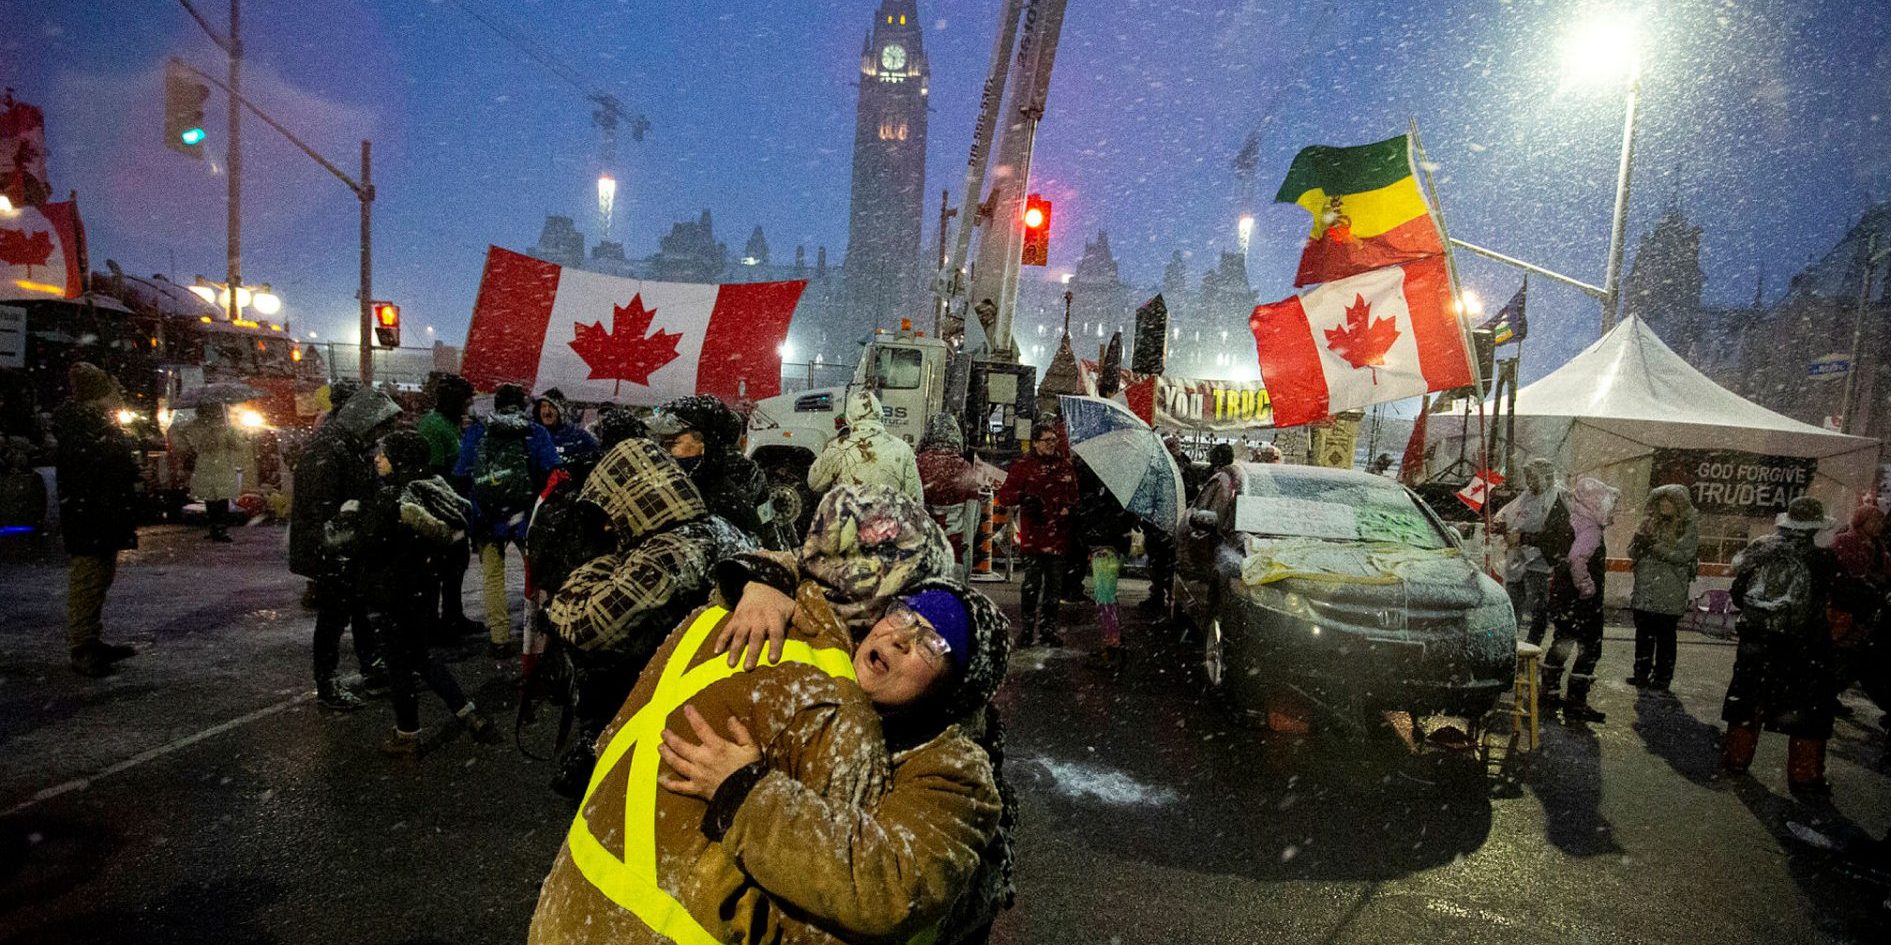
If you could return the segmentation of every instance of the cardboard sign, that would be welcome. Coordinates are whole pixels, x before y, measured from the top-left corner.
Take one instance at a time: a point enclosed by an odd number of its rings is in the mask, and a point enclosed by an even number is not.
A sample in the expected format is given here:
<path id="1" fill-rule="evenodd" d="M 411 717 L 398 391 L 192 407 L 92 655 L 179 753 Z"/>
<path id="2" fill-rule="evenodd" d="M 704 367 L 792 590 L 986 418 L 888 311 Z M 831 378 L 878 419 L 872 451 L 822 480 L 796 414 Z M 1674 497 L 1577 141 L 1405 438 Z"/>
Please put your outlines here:
<path id="1" fill-rule="evenodd" d="M 1792 500 L 1808 493 L 1817 471 L 1817 459 L 1769 456 L 1730 450 L 1655 449 L 1651 468 L 1650 487 L 1672 484 L 1688 485 L 1695 507 L 1704 512 L 1769 518 L 1785 510 Z"/>
<path id="2" fill-rule="evenodd" d="M 1258 534 L 1344 540 L 1355 540 L 1360 533 L 1355 509 L 1351 506 L 1278 496 L 1243 496 L 1236 496 L 1235 526 L 1238 531 Z"/>

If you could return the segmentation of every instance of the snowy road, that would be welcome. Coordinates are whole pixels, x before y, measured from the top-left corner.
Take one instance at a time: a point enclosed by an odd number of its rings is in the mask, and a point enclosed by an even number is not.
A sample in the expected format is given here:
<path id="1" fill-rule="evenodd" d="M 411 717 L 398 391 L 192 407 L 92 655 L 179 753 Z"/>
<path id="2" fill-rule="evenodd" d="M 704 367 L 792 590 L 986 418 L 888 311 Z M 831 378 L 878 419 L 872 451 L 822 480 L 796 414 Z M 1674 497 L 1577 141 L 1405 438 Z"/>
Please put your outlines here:
<path id="1" fill-rule="evenodd" d="M 1078 628 L 1068 650 L 1020 653 L 1001 702 L 1011 727 L 1008 769 L 1023 798 L 1016 908 L 1000 920 L 994 938 L 1002 943 L 1471 942 L 1864 942 L 1885 933 L 1869 906 L 1885 893 L 1847 875 L 1824 848 L 1883 833 L 1891 818 L 1891 790 L 1873 765 L 1885 747 L 1877 730 L 1843 720 L 1833 750 L 1834 811 L 1801 808 L 1783 792 L 1783 742 L 1766 739 L 1751 782 L 1726 788 L 1710 782 L 1719 694 L 1731 665 L 1732 649 L 1697 638 L 1684 640 L 1676 698 L 1637 695 L 1623 684 L 1628 645 L 1612 630 L 1598 703 L 1611 719 L 1587 733 L 1550 726 L 1541 752 L 1508 781 L 1454 755 L 1407 756 L 1371 738 L 1265 738 L 1232 723 L 1204 697 L 1184 646 L 1131 618 L 1131 665 L 1116 679 L 1083 659 L 1094 633 Z M 358 945 L 519 942 L 570 808 L 544 788 L 547 767 L 447 731 L 416 766 L 389 762 L 374 749 L 390 718 L 384 703 L 340 719 L 319 713 L 307 696 L 309 615 L 296 603 L 301 582 L 285 573 L 281 530 L 239 530 L 235 546 L 211 546 L 190 532 L 156 528 L 124 563 L 107 612 L 108 632 L 145 650 L 115 677 L 95 683 L 67 672 L 62 644 L 63 572 L 54 562 L 0 562 L 0 943 L 342 942 Z M 479 658 L 455 665 L 477 701 L 497 709 L 507 693 Z M 442 712 L 423 701 L 423 719 L 437 726 Z M 1877 713 L 1854 698 L 1861 724 Z M 995 585 L 1008 604 L 1016 586 Z"/>

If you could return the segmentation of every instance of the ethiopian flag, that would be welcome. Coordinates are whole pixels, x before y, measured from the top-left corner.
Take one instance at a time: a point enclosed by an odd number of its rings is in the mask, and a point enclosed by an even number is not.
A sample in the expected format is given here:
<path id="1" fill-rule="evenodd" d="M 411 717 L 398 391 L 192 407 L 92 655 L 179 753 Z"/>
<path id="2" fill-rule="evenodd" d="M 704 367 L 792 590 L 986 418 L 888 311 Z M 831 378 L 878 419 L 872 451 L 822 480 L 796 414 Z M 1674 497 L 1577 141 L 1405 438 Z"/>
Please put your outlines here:
<path id="1" fill-rule="evenodd" d="M 1298 204 L 1313 216 L 1312 228 L 1296 275 L 1295 286 L 1331 281 L 1375 269 L 1444 253 L 1443 243 L 1415 177 L 1408 136 L 1402 135 L 1376 143 L 1351 147 L 1313 146 L 1302 149 L 1296 156 L 1275 198 L 1276 202 Z"/>

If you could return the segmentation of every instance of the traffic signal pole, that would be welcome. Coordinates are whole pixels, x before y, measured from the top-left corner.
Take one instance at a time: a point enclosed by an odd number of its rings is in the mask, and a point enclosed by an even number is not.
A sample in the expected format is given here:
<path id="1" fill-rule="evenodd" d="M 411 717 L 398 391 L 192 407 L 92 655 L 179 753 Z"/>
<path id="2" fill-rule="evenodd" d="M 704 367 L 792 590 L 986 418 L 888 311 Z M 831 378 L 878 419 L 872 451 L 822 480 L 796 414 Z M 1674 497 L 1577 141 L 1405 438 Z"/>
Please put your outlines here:
<path id="1" fill-rule="evenodd" d="M 371 313 L 370 309 L 372 276 L 371 247 L 371 205 L 376 195 L 371 180 L 371 146 L 369 140 L 363 139 L 361 179 L 357 181 L 296 136 L 278 121 L 232 89 L 229 85 L 186 62 L 173 59 L 176 64 L 229 94 L 233 102 L 238 103 L 347 186 L 361 203 L 361 343 L 360 376 L 363 383 L 372 383 L 373 369 L 369 348 L 372 342 Z M 233 288 L 231 294 L 234 302 L 235 292 Z"/>
<path id="2" fill-rule="evenodd" d="M 178 0 L 183 7 L 230 60 L 227 83 L 182 60 L 171 60 L 196 76 L 226 92 L 229 98 L 227 168 L 228 185 L 227 312 L 232 324 L 239 318 L 238 289 L 241 283 L 241 185 L 240 108 L 248 110 L 351 189 L 361 204 L 360 348 L 359 373 L 363 384 L 373 383 L 371 302 L 372 296 L 371 205 L 376 195 L 371 180 L 371 142 L 363 139 L 360 181 L 353 179 L 241 94 L 240 0 L 230 0 L 230 35 L 220 36 L 189 0 Z"/>
<path id="3" fill-rule="evenodd" d="M 228 291 L 227 314 L 232 325 L 238 320 L 241 279 L 241 176 L 240 111 L 242 48 L 239 29 L 240 23 L 240 0 L 230 0 L 230 33 L 227 47 L 229 80 L 231 91 L 228 104 L 228 133 L 226 165 L 228 193 L 227 208 L 227 279 Z"/>
<path id="4" fill-rule="evenodd" d="M 373 332 L 372 301 L 371 211 L 373 196 L 371 177 L 371 141 L 364 139 L 361 143 L 361 184 L 356 188 L 360 201 L 360 309 L 359 377 L 364 385 L 371 385 L 373 378 L 372 347 Z"/>

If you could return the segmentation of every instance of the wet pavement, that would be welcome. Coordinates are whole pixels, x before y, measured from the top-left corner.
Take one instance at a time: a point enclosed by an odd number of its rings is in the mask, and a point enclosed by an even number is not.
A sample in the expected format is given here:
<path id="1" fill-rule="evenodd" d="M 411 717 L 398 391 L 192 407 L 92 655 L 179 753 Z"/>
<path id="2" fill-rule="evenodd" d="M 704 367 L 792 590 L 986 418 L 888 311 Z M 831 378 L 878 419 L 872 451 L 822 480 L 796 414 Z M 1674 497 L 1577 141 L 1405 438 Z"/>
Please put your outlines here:
<path id="1" fill-rule="evenodd" d="M 1541 751 L 1488 766 L 1471 753 L 1409 752 L 1388 732 L 1272 736 L 1238 724 L 1206 695 L 1191 647 L 1124 607 L 1130 663 L 1118 674 L 1091 664 L 1094 629 L 1074 625 L 1065 648 L 1020 652 L 1000 701 L 1011 730 L 1006 767 L 1022 798 L 1016 908 L 1001 916 L 993 940 L 1004 943 L 1471 942 L 1883 942 L 1886 891 L 1834 850 L 1885 833 L 1891 814 L 1877 710 L 1855 694 L 1832 747 L 1833 804 L 1809 809 L 1784 791 L 1784 740 L 1768 736 L 1749 780 L 1714 781 L 1718 704 L 1734 655 L 1728 644 L 1684 634 L 1674 694 L 1640 694 L 1623 683 L 1630 643 L 1612 627 L 1595 700 L 1609 722 L 1584 729 L 1547 725 Z M 0 943 L 518 943 L 572 808 L 544 787 L 551 771 L 510 745 L 476 745 L 423 696 L 429 748 L 417 762 L 391 761 L 376 750 L 392 719 L 384 700 L 343 717 L 319 711 L 308 692 L 310 614 L 298 605 L 302 581 L 287 574 L 282 529 L 238 529 L 234 545 L 211 545 L 183 528 L 154 528 L 124 561 L 107 609 L 108 637 L 143 651 L 108 680 L 82 680 L 64 667 L 62 566 L 17 554 L 0 568 Z M 475 699 L 510 728 L 511 690 L 480 654 L 452 665 Z M 985 585 L 1009 606 L 1016 585 Z M 1125 580 L 1125 602 L 1140 599 L 1141 583 Z"/>

